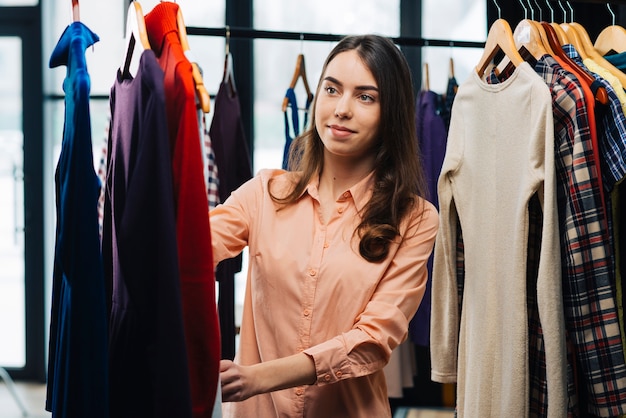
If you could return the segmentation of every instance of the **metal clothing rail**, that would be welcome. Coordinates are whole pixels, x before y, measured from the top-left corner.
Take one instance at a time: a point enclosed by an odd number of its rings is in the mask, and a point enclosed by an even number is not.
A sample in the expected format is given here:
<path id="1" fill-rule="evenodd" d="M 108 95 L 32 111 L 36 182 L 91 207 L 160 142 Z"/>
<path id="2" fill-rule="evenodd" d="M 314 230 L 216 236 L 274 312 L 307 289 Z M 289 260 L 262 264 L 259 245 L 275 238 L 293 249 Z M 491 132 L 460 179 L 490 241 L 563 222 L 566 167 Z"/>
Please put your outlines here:
<path id="1" fill-rule="evenodd" d="M 274 31 L 237 27 L 230 27 L 212 28 L 187 26 L 187 35 L 212 36 L 248 39 L 274 39 L 289 40 L 312 41 L 325 41 L 329 42 L 338 41 L 346 35 L 313 33 L 309 32 L 296 32 Z M 398 45 L 403 46 L 416 46 L 420 47 L 429 46 L 462 47 L 479 48 L 484 48 L 485 43 L 481 42 L 452 40 L 429 39 L 399 36 L 401 37 L 390 37 L 391 40 Z"/>

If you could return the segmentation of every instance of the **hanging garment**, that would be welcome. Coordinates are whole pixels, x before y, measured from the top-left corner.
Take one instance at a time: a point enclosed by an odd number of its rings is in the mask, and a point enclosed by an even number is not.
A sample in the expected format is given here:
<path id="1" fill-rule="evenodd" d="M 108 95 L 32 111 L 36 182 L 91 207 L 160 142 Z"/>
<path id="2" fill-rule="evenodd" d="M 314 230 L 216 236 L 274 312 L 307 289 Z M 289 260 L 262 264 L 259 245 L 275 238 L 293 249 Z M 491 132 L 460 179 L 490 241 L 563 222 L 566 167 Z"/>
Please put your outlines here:
<path id="1" fill-rule="evenodd" d="M 202 121 L 202 130 L 203 134 L 202 138 L 205 151 L 206 176 L 207 181 L 206 185 L 207 189 L 207 195 L 209 207 L 211 209 L 217 206 L 221 202 L 219 196 L 219 173 L 214 152 L 211 138 L 209 132 L 209 128 L 206 122 L 206 118 L 203 114 Z"/>
<path id="2" fill-rule="evenodd" d="M 579 396 L 574 378 L 575 370 L 579 370 L 590 376 L 586 366 L 576 366 L 576 354 L 570 349 L 575 347 L 576 352 L 584 351 L 579 346 L 584 334 L 588 336 L 579 313 L 587 310 L 586 302 L 594 303 L 596 289 L 601 289 L 604 283 L 610 282 L 610 256 L 612 252 L 608 232 L 607 215 L 604 210 L 600 178 L 600 163 L 596 158 L 588 116 L 587 103 L 583 89 L 572 74 L 566 71 L 548 54 L 536 61 L 535 70 L 544 80 L 551 91 L 555 126 L 555 164 L 557 179 L 557 204 L 560 222 L 561 248 L 563 271 L 563 296 L 569 353 L 569 412 L 576 416 L 599 412 L 605 405 L 598 405 L 588 411 L 586 407 L 578 412 Z M 533 406 L 538 405 L 545 409 L 549 401 L 546 385 L 536 381 L 534 395 L 543 390 L 544 402 L 533 404 L 537 397 L 531 398 L 531 412 L 535 412 L 541 416 L 545 412 L 541 409 L 533 411 Z M 617 315 L 615 301 L 603 296 L 601 312 L 605 316 Z M 531 322 L 531 343 L 539 352 L 542 347 L 541 341 L 532 338 L 542 332 L 540 327 L 533 328 Z M 619 332 L 614 322 L 605 321 L 603 331 L 610 335 Z M 608 343 L 607 347 L 612 345 L 608 339 L 599 343 Z M 603 351 L 598 351 L 597 356 L 604 356 Z M 613 345 L 620 352 L 622 347 Z M 588 260 L 585 262 L 578 262 L 574 260 Z M 604 363 L 608 360 L 599 360 Z"/>
<path id="3" fill-rule="evenodd" d="M 214 112 L 209 133 L 212 142 L 215 155 L 215 161 L 219 171 L 219 196 L 221 203 L 227 199 L 230 193 L 252 177 L 252 168 L 249 150 L 242 123 L 238 92 L 234 91 L 230 82 L 226 80 L 221 82 L 215 99 Z M 221 329 L 235 334 L 234 275 L 242 269 L 242 256 L 238 255 L 218 264 L 216 271 L 216 278 L 220 285 L 220 297 L 219 306 Z M 233 359 L 235 354 L 235 343 L 234 338 L 223 338 L 222 354 L 224 358 Z"/>
<path id="4" fill-rule="evenodd" d="M 300 134 L 299 109 L 298 110 L 297 100 L 294 88 L 288 88 L 284 97 L 288 100 L 288 107 L 284 112 L 285 142 L 283 153 L 282 169 L 288 170 L 289 151 L 294 138 Z M 303 129 L 305 129 L 308 122 L 308 114 L 313 96 L 307 97 L 306 106 L 304 112 L 304 120 Z M 288 114 L 289 109 L 291 113 L 291 126 L 290 126 Z M 292 138 L 291 131 L 294 134 Z"/>
<path id="5" fill-rule="evenodd" d="M 597 74 L 593 74 L 599 84 L 606 88 L 609 98 L 608 107 L 598 109 L 598 128 L 603 182 L 606 193 L 606 204 L 609 221 L 609 237 L 614 238 L 619 231 L 614 228 L 619 228 L 619 212 L 614 212 L 615 202 L 619 201 L 619 185 L 626 174 L 626 119 L 620 102 L 610 83 Z M 606 391 L 620 391 L 620 396 L 610 399 L 610 406 L 623 409 L 623 387 L 624 369 L 607 362 L 606 369 L 596 381 L 600 381 L 601 385 L 590 386 L 594 391 L 591 399 L 592 405 L 598 399 L 603 402 L 608 399 L 605 395 Z M 619 257 L 615 257 L 613 266 L 615 271 L 614 284 L 616 288 L 618 304 L 618 311 L 621 304 L 623 312 L 623 284 L 621 280 L 621 265 L 617 264 Z M 570 45 L 564 45 L 564 50 L 578 65 L 588 71 L 576 50 Z M 624 346 L 626 337 L 623 333 L 624 319 L 620 314 L 619 318 L 622 328 L 622 346 Z M 602 349 L 605 354 L 613 353 L 617 350 L 614 345 L 609 349 Z M 614 241 L 614 251 L 622 251 L 618 241 Z M 620 359 L 616 354 L 611 358 Z M 586 361 L 593 361 L 593 358 Z M 600 392 L 596 396 L 595 392 Z"/>
<path id="6" fill-rule="evenodd" d="M 528 323 L 526 294 L 527 276 L 528 204 L 533 196 L 538 195 L 543 204 L 542 240 L 537 279 L 537 294 L 545 345 L 548 389 L 550 396 L 548 416 L 561 417 L 567 405 L 564 321 L 561 300 L 560 258 L 554 170 L 554 138 L 550 91 L 528 63 L 522 62 L 507 80 L 497 85 L 487 85 L 474 71 L 459 88 L 454 102 L 445 158 L 438 185 L 441 222 L 436 242 L 433 272 L 431 338 L 432 380 L 444 383 L 457 382 L 457 412 L 459 417 L 498 416 L 528 416 Z M 464 267 L 461 296 L 456 276 L 457 222 L 461 229 L 464 245 Z"/>
<path id="7" fill-rule="evenodd" d="M 152 50 L 145 50 L 140 57 L 139 68 L 135 77 L 124 79 L 120 70 L 110 93 L 111 118 L 102 244 L 106 278 L 111 282 L 110 349 L 110 392 L 111 418 L 146 417 L 192 417 L 187 357 L 182 314 L 175 217 L 170 152 L 163 83 L 163 73 Z"/>
<path id="8" fill-rule="evenodd" d="M 172 154 L 170 164 L 173 181 L 173 193 L 176 217 L 176 230 L 184 327 L 187 349 L 194 417 L 211 417 L 218 383 L 221 344 L 215 292 L 215 279 L 213 267 L 207 195 L 195 102 L 196 98 L 192 66 L 186 57 L 181 44 L 177 26 L 178 4 L 171 2 L 160 2 L 145 17 L 146 28 L 151 46 L 164 73 L 164 82 L 168 135 Z"/>
<path id="9" fill-rule="evenodd" d="M 458 83 L 455 76 L 449 77 L 443 104 L 440 114 L 444 121 L 446 129 L 446 133 L 449 128 L 451 116 L 451 112 L 453 104 L 458 88 Z"/>
<path id="10" fill-rule="evenodd" d="M 52 308 L 50 322 L 48 376 L 46 410 L 51 411 L 53 417 L 81 417 L 108 418 L 108 381 L 106 296 L 98 226 L 97 203 L 101 185 L 95 173 L 93 163 L 89 99 L 90 81 L 85 58 L 85 50 L 99 40 L 98 36 L 80 22 L 73 22 L 62 34 L 50 58 L 50 68 L 66 65 L 67 71 L 63 86 L 65 94 L 65 114 L 62 146 L 55 174 L 56 210 L 56 238 L 52 290 Z"/>
<path id="11" fill-rule="evenodd" d="M 444 118 L 440 115 L 441 97 L 436 93 L 429 90 L 423 90 L 418 94 L 415 119 L 417 131 L 417 135 L 422 156 L 422 164 L 426 178 L 429 194 L 427 198 L 438 210 L 437 183 L 445 155 L 447 136 L 447 131 Z M 434 256 L 432 253 L 427 265 L 429 275 L 424 296 L 416 314 L 410 323 L 409 332 L 412 340 L 416 345 L 428 346 L 430 342 L 431 283 L 432 279 L 432 261 Z"/>

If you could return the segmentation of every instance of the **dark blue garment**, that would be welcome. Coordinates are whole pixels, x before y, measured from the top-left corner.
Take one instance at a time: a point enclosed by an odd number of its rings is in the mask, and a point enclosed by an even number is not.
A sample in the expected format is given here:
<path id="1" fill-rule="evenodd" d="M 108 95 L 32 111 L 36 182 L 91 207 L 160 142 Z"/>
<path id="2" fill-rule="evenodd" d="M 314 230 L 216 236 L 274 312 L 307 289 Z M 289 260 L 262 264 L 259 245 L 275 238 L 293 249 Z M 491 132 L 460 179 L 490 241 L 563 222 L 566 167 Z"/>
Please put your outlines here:
<path id="1" fill-rule="evenodd" d="M 288 161 L 290 148 L 294 138 L 300 134 L 299 112 L 294 88 L 288 88 L 285 96 L 288 100 L 288 108 L 284 113 L 285 138 L 285 142 L 283 154 L 282 168 L 286 170 L 288 169 Z M 303 126 L 305 129 L 308 122 L 308 113 L 313 97 L 312 95 L 307 97 L 306 105 L 304 113 L 304 122 Z M 291 127 L 289 124 L 288 110 L 291 110 Z M 295 134 L 292 138 L 291 131 Z"/>
<path id="2" fill-rule="evenodd" d="M 67 74 L 63 84 L 65 95 L 65 118 L 62 145 L 55 175 L 56 197 L 56 239 L 52 291 L 52 308 L 50 324 L 49 357 L 46 409 L 52 412 L 52 417 L 90 417 L 95 418 L 108 417 L 108 395 L 107 324 L 104 277 L 100 246 L 97 206 L 101 185 L 94 169 L 89 105 L 90 79 L 85 62 L 85 50 L 100 39 L 79 21 L 66 28 L 50 58 L 50 68 L 67 65 Z"/>
<path id="3" fill-rule="evenodd" d="M 239 97 L 236 90 L 232 88 L 231 83 L 223 81 L 220 85 L 215 100 L 214 110 L 209 133 L 212 142 L 219 179 L 219 197 L 221 202 L 225 201 L 232 192 L 252 177 L 252 164 L 247 139 L 244 132 L 241 114 Z M 216 272 L 216 280 L 220 283 L 219 314 L 221 329 L 226 330 L 235 330 L 235 303 L 234 274 L 242 270 L 242 253 L 230 259 L 224 260 L 217 265 Z M 222 337 L 222 358 L 233 359 L 235 354 L 235 336 L 228 331 Z"/>
<path id="4" fill-rule="evenodd" d="M 111 118 L 108 141 L 108 158 L 105 194 L 102 246 L 106 282 L 110 285 L 111 297 L 109 335 L 110 418 L 186 418 L 192 416 L 190 387 L 182 313 L 171 158 L 165 106 L 164 75 L 153 50 L 145 50 L 142 54 L 135 78 L 124 78 L 119 70 L 110 95 Z"/>
<path id="5" fill-rule="evenodd" d="M 438 209 L 437 183 L 445 155 L 447 140 L 447 131 L 445 120 L 438 110 L 441 101 L 439 95 L 432 91 L 423 90 L 418 94 L 416 110 L 416 124 L 418 140 L 422 157 L 422 163 L 429 193 L 428 199 Z M 431 307 L 431 288 L 433 255 L 431 254 L 427 263 L 428 275 L 424 296 L 416 314 L 409 325 L 409 333 L 412 341 L 416 344 L 422 346 L 429 346 Z"/>
<path id="6" fill-rule="evenodd" d="M 605 55 L 604 58 L 610 63 L 623 72 L 626 70 L 626 52 L 621 52 L 623 53 L 618 53 L 610 55 Z"/>

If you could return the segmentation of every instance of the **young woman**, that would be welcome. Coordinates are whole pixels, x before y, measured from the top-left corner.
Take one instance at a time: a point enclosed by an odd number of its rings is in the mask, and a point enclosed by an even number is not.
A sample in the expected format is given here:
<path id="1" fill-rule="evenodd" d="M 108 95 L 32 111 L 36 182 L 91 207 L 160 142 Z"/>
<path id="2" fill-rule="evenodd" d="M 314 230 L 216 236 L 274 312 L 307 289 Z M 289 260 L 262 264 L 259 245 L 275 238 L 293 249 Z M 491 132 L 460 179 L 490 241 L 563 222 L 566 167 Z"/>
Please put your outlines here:
<path id="1" fill-rule="evenodd" d="M 311 126 L 293 142 L 290 163 L 292 171 L 264 170 L 231 194 L 228 200 L 210 212 L 214 262 L 234 256 L 248 246 L 250 256 L 239 348 L 234 362 L 222 360 L 220 367 L 225 417 L 391 417 L 383 370 L 392 350 L 406 338 L 409 322 L 421 302 L 427 276 L 426 263 L 432 249 L 439 221 L 435 208 L 422 197 L 424 189 L 414 118 L 414 97 L 409 68 L 403 55 L 389 39 L 377 35 L 350 36 L 341 40 L 326 59 L 313 104 Z"/>

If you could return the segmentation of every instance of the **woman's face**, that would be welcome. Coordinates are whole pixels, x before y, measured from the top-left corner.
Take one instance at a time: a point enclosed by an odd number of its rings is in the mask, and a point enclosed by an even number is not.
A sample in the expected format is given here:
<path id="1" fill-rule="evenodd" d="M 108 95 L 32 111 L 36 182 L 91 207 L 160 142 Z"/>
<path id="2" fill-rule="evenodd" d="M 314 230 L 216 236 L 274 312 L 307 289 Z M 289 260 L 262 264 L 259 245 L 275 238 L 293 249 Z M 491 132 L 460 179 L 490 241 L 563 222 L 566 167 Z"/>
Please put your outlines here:
<path id="1" fill-rule="evenodd" d="M 351 50 L 340 53 L 329 62 L 324 73 L 316 102 L 315 111 L 316 128 L 327 151 L 336 156 L 352 159 L 360 159 L 373 155 L 375 145 L 377 141 L 381 114 L 380 100 L 380 93 L 374 76 L 359 56 L 356 51 Z"/>

